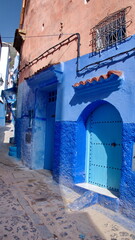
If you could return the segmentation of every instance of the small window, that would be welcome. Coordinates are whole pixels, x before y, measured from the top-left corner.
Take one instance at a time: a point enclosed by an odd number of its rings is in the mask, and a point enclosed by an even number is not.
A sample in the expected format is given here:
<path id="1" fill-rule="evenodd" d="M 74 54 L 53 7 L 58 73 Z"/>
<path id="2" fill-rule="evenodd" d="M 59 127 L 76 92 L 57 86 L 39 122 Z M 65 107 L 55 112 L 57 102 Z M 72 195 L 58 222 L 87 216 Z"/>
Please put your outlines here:
<path id="1" fill-rule="evenodd" d="M 115 13 L 111 15 L 106 18 L 92 29 L 92 50 L 93 52 L 97 52 L 101 50 L 109 47 L 116 43 L 121 41 L 126 38 L 126 27 L 125 14 L 125 10 L 127 9 L 122 9 L 122 10 Z"/>
<path id="2" fill-rule="evenodd" d="M 55 102 L 56 100 L 57 95 L 57 91 L 51 91 L 50 93 L 49 91 L 48 98 L 48 102 Z"/>

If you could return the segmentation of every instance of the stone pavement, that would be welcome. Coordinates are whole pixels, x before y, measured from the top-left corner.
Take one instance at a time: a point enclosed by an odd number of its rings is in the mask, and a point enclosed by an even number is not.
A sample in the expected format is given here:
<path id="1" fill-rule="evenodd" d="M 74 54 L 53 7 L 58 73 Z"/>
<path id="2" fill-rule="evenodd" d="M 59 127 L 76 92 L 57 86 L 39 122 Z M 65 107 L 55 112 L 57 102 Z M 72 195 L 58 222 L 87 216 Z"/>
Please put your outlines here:
<path id="1" fill-rule="evenodd" d="M 8 156 L 9 139 L 13 134 L 13 129 L 11 125 L 7 125 L 6 127 L 0 127 L 0 132 L 1 136 L 0 143 L 0 240 L 81 240 L 135 240 L 135 223 L 124 217 L 119 215 L 119 214 L 103 208 L 97 205 L 78 211 L 71 211 L 68 207 L 69 204 L 79 197 L 79 195 L 68 188 L 58 184 L 53 181 L 51 173 L 45 170 L 30 170 L 22 165 L 22 163 L 16 159 Z"/>

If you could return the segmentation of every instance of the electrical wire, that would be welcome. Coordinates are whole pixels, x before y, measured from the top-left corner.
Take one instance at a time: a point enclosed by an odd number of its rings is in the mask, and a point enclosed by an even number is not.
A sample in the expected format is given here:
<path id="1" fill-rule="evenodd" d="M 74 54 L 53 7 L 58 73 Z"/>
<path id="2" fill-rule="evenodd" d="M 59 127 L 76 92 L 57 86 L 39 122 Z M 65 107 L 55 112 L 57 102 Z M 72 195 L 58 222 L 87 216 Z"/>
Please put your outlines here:
<path id="1" fill-rule="evenodd" d="M 60 35 L 62 36 L 65 35 L 72 35 L 75 33 L 60 33 L 56 34 L 52 34 L 44 35 L 30 36 L 25 36 L 25 38 L 39 38 L 42 37 L 40 38 L 45 37 L 56 37 Z M 2 39 L 7 38 L 13 38 L 15 37 L 11 37 L 7 36 L 9 37 L 4 36 L 4 37 L 1 36 Z"/>

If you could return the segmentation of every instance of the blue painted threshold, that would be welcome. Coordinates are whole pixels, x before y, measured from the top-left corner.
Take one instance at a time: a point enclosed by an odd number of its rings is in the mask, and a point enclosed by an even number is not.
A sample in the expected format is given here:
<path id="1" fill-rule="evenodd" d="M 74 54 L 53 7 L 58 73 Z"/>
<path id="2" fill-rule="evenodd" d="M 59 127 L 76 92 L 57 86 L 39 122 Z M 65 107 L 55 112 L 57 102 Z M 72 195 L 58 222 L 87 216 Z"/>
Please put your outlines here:
<path id="1" fill-rule="evenodd" d="M 75 191 L 82 193 L 82 195 L 74 201 L 75 202 L 70 203 L 68 207 L 73 210 L 79 210 L 93 205 L 98 204 L 104 207 L 117 212 L 118 210 L 119 212 L 119 198 L 108 190 L 108 189 L 101 188 L 97 186 L 92 185 L 87 183 L 82 183 L 80 184 L 76 184 L 74 188 Z"/>

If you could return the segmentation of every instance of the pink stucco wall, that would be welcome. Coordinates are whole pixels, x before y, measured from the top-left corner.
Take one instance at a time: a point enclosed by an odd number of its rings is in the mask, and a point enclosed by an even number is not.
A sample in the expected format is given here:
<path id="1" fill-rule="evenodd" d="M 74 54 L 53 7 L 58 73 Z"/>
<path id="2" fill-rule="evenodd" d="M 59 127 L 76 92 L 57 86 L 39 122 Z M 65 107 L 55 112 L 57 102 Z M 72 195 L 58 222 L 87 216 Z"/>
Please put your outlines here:
<path id="1" fill-rule="evenodd" d="M 127 28 L 127 32 L 128 36 L 135 34 L 135 7 L 134 0 L 90 0 L 86 5 L 84 0 L 37 0 L 31 1 L 27 0 L 24 18 L 23 27 L 26 31 L 26 38 L 22 48 L 21 57 L 21 63 L 20 68 L 24 67 L 24 64 L 29 62 L 41 54 L 46 50 L 65 39 L 72 34 L 77 32 L 80 33 L 81 39 L 80 53 L 83 55 L 88 53 L 92 51 L 90 44 L 91 37 L 90 30 L 104 18 L 112 13 L 128 6 L 132 6 L 126 16 L 127 23 L 129 20 L 129 25 Z M 49 64 L 52 64 L 69 60 L 76 57 L 76 40 L 71 43 L 63 47 L 52 55 L 42 59 L 36 64 L 31 67 L 27 68 L 20 73 L 20 82 L 24 80 L 24 78 L 28 77 L 35 73 L 39 69 Z M 63 35 L 59 38 L 59 35 L 62 31 Z M 45 36 L 47 35 L 55 35 L 53 36 Z M 61 25 L 63 27 L 61 30 Z"/>

